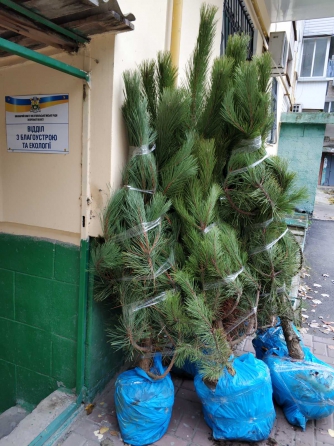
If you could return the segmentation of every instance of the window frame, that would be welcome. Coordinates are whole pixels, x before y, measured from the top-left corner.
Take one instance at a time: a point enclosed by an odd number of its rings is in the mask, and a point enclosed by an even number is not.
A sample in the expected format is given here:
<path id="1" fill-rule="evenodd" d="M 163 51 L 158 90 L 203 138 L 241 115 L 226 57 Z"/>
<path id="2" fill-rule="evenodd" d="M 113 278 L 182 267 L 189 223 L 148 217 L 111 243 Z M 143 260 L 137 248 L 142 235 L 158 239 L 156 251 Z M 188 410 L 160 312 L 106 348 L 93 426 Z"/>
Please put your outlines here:
<path id="1" fill-rule="evenodd" d="M 327 71 L 329 55 L 331 36 L 319 36 L 317 37 L 311 36 L 303 38 L 302 47 L 299 70 L 299 79 L 302 80 L 322 80 L 327 79 Z M 324 65 L 323 74 L 319 76 L 312 76 L 313 71 L 314 67 L 316 48 L 317 45 L 315 43 L 313 50 L 311 70 L 311 76 L 302 76 L 301 72 L 302 70 L 304 51 L 304 42 L 307 40 L 311 40 L 311 39 L 315 41 L 315 42 L 320 39 L 326 39 L 327 41 L 326 51 Z"/>
<path id="2" fill-rule="evenodd" d="M 223 8 L 223 19 L 221 37 L 221 44 L 220 53 L 221 55 L 225 54 L 226 47 L 229 35 L 242 32 L 248 34 L 250 37 L 250 41 L 248 51 L 248 55 L 247 59 L 251 60 L 254 52 L 255 28 L 254 24 L 243 0 L 225 0 Z"/>

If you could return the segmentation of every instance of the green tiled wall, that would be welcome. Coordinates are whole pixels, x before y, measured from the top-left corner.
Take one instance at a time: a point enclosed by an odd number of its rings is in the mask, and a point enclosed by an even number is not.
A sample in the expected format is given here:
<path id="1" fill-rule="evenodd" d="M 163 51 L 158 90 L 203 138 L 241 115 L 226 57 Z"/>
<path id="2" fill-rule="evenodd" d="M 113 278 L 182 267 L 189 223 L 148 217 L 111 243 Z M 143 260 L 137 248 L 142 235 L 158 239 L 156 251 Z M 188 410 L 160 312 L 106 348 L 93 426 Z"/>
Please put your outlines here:
<path id="1" fill-rule="evenodd" d="M 297 173 L 297 184 L 300 186 L 306 186 L 309 195 L 307 199 L 302 202 L 299 207 L 303 210 L 309 213 L 313 212 L 322 152 L 325 129 L 325 124 L 313 124 L 281 123 L 280 136 L 278 150 L 278 155 L 289 160 L 289 168 Z"/>
<path id="2" fill-rule="evenodd" d="M 0 413 L 17 402 L 35 405 L 60 385 L 70 388 L 75 388 L 76 364 L 77 313 L 79 290 L 79 248 L 73 245 L 68 245 L 27 237 L 22 237 L 5 234 L 0 234 L 0 384 L 1 388 Z"/>

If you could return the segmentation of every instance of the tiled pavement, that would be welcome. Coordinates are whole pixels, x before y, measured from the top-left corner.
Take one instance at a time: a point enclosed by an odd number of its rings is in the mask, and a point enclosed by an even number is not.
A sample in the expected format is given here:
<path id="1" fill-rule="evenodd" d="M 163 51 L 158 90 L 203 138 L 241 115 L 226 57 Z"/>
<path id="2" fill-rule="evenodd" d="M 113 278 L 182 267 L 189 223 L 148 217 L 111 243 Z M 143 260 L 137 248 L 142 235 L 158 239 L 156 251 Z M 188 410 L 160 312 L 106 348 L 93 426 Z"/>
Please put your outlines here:
<path id="1" fill-rule="evenodd" d="M 334 439 L 328 434 L 328 429 L 333 429 L 333 415 L 325 419 L 308 422 L 306 431 L 302 432 L 300 428 L 291 426 L 285 419 L 280 407 L 276 407 L 277 418 L 273 429 L 268 440 L 257 443 L 246 443 L 223 441 L 218 442 L 211 440 L 211 431 L 204 421 L 202 414 L 200 402 L 194 390 L 193 381 L 173 377 L 175 388 L 175 402 L 171 422 L 168 430 L 164 437 L 154 444 L 158 446 L 207 446 L 211 445 L 238 446 L 251 445 L 290 446 L 327 446 L 334 445 Z M 88 416 L 84 413 L 70 427 L 62 441 L 57 441 L 55 445 L 70 446 L 96 446 L 100 444 L 107 446 L 120 446 L 124 445 L 120 435 L 115 412 L 113 395 L 114 391 L 114 381 L 111 381 L 103 393 L 95 401 L 96 405 L 92 413 Z M 334 339 L 323 338 L 307 334 L 303 336 L 305 344 L 310 347 L 318 358 L 334 366 L 334 350 L 328 347 L 334 345 Z M 249 352 L 254 352 L 251 341 L 247 339 L 240 348 L 238 353 Z M 110 428 L 99 441 L 96 435 L 103 426 Z"/>

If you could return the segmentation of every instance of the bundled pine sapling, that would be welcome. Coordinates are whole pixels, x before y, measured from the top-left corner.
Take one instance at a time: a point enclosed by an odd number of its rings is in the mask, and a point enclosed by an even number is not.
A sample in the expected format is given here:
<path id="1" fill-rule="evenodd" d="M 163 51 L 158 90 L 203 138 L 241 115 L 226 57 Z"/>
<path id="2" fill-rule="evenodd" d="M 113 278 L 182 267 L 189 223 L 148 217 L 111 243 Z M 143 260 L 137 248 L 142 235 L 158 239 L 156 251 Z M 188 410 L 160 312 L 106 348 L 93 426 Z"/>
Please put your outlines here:
<path id="1" fill-rule="evenodd" d="M 182 291 L 186 313 L 187 336 L 177 344 L 177 361 L 180 365 L 186 359 L 195 362 L 202 376 L 209 382 L 216 384 L 225 366 L 233 373 L 233 365 L 230 359 L 234 345 L 253 332 L 256 328 L 257 282 L 251 276 L 246 268 L 247 257 L 241 250 L 235 233 L 231 227 L 220 222 L 217 210 L 217 204 L 222 192 L 218 184 L 214 183 L 213 178 L 215 166 L 214 145 L 213 141 L 199 140 L 196 144 L 195 154 L 199 168 L 197 177 L 192 180 L 184 193 L 173 201 L 182 223 L 182 241 L 187 257 L 183 270 L 176 273 L 175 278 Z"/>
<path id="2" fill-rule="evenodd" d="M 168 331 L 159 311 L 159 304 L 174 292 L 174 284 L 169 272 L 174 265 L 173 250 L 173 239 L 166 215 L 170 207 L 170 203 L 165 195 L 158 191 L 158 177 L 155 159 L 152 153 L 155 134 L 151 129 L 147 109 L 147 101 L 141 91 L 140 78 L 137 72 L 125 72 L 124 77 L 126 99 L 123 108 L 123 113 L 128 131 L 128 135 L 132 156 L 124 170 L 123 176 L 124 186 L 111 196 L 103 215 L 102 225 L 103 229 L 103 242 L 98 245 L 94 254 L 94 265 L 97 278 L 96 295 L 98 299 L 111 298 L 115 307 L 120 306 L 122 310 L 118 326 L 109 330 L 110 342 L 113 347 L 124 350 L 129 358 L 140 357 L 139 365 L 149 376 L 160 379 L 167 374 L 172 365 L 167 369 L 165 375 L 157 376 L 150 372 L 151 360 L 155 353 L 170 351 L 174 341 Z"/>
<path id="3" fill-rule="evenodd" d="M 303 354 L 291 325 L 293 318 L 292 309 L 288 299 L 288 289 L 292 278 L 299 270 L 301 263 L 301 256 L 299 246 L 284 222 L 285 215 L 292 212 L 297 204 L 304 195 L 304 190 L 296 189 L 294 179 L 295 175 L 287 170 L 287 165 L 277 157 L 268 157 L 265 148 L 265 139 L 271 124 L 269 83 L 271 59 L 268 53 L 250 62 L 240 62 L 236 67 L 232 86 L 226 95 L 221 112 L 224 120 L 231 128 L 230 134 L 234 134 L 227 166 L 227 173 L 223 183 L 224 194 L 221 207 L 221 216 L 238 228 L 249 255 L 250 265 L 261 281 L 260 309 L 263 317 L 272 314 L 278 314 L 281 318 L 282 325 L 291 356 L 297 359 L 303 358 Z"/>

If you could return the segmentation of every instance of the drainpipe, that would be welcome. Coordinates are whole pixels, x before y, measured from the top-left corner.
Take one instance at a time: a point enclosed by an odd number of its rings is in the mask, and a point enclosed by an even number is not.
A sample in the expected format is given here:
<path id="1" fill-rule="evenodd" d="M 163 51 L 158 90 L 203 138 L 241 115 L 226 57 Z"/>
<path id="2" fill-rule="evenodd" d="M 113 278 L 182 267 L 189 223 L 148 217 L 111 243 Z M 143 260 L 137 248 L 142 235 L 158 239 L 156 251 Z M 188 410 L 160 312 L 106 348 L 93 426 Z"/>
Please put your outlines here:
<path id="1" fill-rule="evenodd" d="M 173 66 L 174 65 L 178 70 L 179 66 L 180 45 L 181 37 L 182 16 L 183 4 L 183 0 L 173 0 L 172 26 L 171 33 L 171 42 L 170 49 Z"/>
<path id="2" fill-rule="evenodd" d="M 90 84 L 86 83 L 83 87 L 82 153 L 82 177 L 81 230 L 80 257 L 79 288 L 78 319 L 77 348 L 77 357 L 76 388 L 77 398 L 75 402 L 71 404 L 40 433 L 28 446 L 52 446 L 54 443 L 64 432 L 81 410 L 86 394 L 86 389 L 84 385 L 85 379 L 85 367 L 86 353 L 85 349 L 86 341 L 86 332 L 87 310 L 88 286 L 89 250 L 89 243 L 88 226 L 90 198 L 89 179 L 90 128 L 90 99 L 91 93 Z M 88 65 L 90 70 L 90 63 L 91 61 L 89 48 L 85 48 L 84 56 L 84 65 Z"/>

